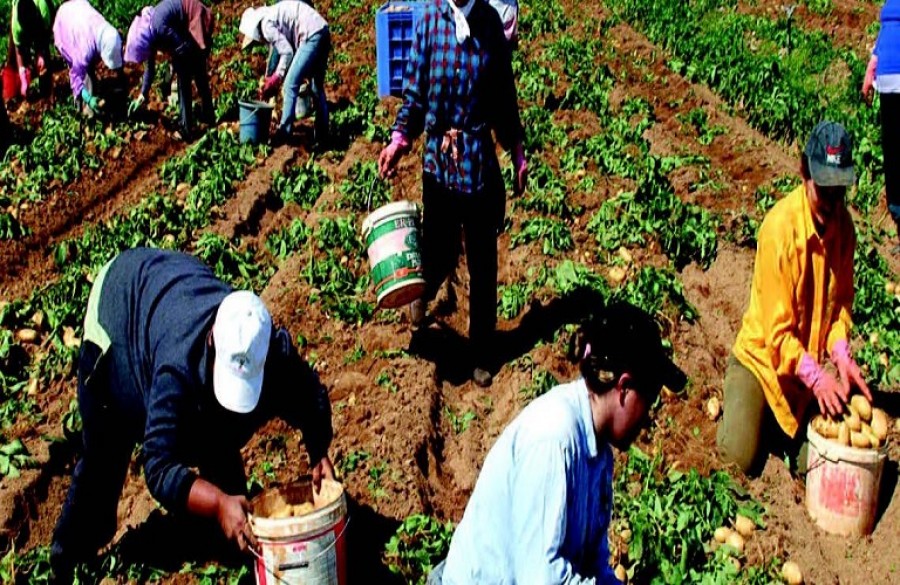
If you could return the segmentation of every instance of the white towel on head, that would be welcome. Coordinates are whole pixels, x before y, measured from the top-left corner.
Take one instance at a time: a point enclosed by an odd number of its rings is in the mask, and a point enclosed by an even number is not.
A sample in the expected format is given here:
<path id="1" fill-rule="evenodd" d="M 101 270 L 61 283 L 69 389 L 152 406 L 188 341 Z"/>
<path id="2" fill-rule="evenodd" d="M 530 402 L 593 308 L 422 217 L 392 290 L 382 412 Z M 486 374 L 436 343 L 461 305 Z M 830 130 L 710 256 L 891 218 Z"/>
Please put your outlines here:
<path id="1" fill-rule="evenodd" d="M 463 43 L 470 35 L 470 29 L 467 18 L 476 0 L 470 0 L 462 7 L 457 6 L 453 0 L 447 0 L 454 17 L 456 37 L 459 43 Z"/>

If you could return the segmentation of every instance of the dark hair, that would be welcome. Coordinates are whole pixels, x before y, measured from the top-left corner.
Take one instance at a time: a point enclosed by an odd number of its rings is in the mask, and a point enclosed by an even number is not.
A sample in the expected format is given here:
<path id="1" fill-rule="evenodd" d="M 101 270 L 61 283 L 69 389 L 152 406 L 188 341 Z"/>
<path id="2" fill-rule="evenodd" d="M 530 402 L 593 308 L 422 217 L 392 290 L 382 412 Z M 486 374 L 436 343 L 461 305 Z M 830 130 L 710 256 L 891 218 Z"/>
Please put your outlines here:
<path id="1" fill-rule="evenodd" d="M 809 161 L 807 154 L 805 152 L 801 154 L 801 176 L 804 181 L 811 179 L 811 174 L 810 170 Z"/>

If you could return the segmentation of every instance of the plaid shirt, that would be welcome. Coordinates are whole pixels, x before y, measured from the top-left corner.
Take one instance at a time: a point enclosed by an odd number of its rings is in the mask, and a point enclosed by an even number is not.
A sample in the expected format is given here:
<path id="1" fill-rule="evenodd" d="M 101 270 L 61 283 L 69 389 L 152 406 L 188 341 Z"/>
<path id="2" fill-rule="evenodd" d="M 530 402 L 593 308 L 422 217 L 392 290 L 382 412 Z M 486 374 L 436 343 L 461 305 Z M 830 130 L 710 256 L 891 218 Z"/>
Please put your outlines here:
<path id="1" fill-rule="evenodd" d="M 393 128 L 411 141 L 424 131 L 426 135 L 423 170 L 433 175 L 446 188 L 465 193 L 473 193 L 492 183 L 492 177 L 500 171 L 490 130 L 495 131 L 500 144 L 510 151 L 523 137 L 511 64 L 511 55 L 498 14 L 485 0 L 469 0 L 475 3 L 468 17 L 471 34 L 461 45 L 456 39 L 454 19 L 447 0 L 433 0 L 427 4 L 417 30 L 407 69 L 407 78 L 403 92 L 403 102 Z M 455 130 L 453 139 L 446 134 Z"/>

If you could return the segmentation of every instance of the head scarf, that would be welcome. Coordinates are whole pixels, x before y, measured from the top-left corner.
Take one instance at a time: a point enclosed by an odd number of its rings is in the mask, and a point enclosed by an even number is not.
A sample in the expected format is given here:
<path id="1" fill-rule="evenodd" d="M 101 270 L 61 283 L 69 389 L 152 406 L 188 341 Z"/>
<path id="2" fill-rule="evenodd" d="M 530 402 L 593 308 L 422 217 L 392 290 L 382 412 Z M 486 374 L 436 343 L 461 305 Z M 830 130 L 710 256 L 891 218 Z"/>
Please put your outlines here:
<path id="1" fill-rule="evenodd" d="M 470 35 L 470 29 L 467 18 L 474 4 L 475 0 L 468 0 L 465 6 L 461 7 L 457 6 L 453 0 L 447 0 L 454 18 L 456 37 L 459 44 L 463 43 Z"/>
<path id="2" fill-rule="evenodd" d="M 146 61 L 150 58 L 152 49 L 152 29 L 151 24 L 154 11 L 154 7 L 144 7 L 141 12 L 133 21 L 128 32 L 124 58 L 126 62 L 135 63 L 142 63 Z"/>

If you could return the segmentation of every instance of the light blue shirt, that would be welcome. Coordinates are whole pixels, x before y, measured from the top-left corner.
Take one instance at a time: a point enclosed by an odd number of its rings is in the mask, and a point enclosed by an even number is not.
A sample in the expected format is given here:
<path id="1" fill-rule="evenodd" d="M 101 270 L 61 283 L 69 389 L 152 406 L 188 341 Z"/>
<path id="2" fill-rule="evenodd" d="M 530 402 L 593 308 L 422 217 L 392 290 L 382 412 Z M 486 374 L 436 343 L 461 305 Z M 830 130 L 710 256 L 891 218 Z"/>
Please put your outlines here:
<path id="1" fill-rule="evenodd" d="M 586 584 L 619 584 L 610 567 L 607 534 L 612 505 L 613 456 L 609 445 L 598 447 L 594 432 L 587 385 L 580 379 L 556 387 L 527 406 L 503 432 L 489 452 L 462 520 L 453 536 L 442 579 L 443 585 Z"/>

